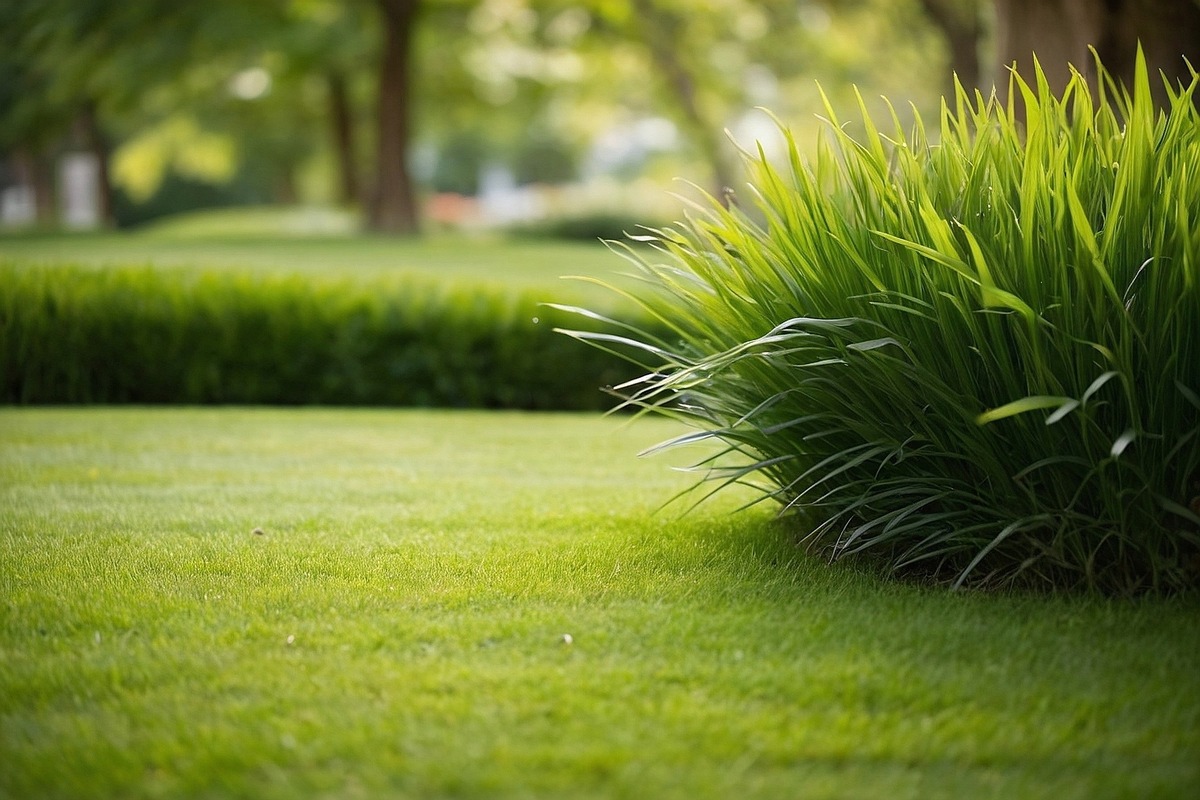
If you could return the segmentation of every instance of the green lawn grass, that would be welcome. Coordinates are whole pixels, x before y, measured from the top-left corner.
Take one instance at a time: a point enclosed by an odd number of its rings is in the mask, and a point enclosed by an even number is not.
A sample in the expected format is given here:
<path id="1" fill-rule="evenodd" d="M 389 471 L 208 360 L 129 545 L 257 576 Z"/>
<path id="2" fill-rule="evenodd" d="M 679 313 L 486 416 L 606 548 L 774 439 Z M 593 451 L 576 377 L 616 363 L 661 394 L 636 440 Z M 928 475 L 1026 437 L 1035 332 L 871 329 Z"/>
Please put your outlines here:
<path id="1" fill-rule="evenodd" d="M 1196 600 L 1113 602 L 1091 598 L 961 594 L 896 584 L 802 556 L 765 509 L 731 515 L 735 495 L 683 517 L 655 506 L 690 481 L 661 459 L 637 461 L 632 453 L 675 432 L 668 422 L 585 416 L 320 410 L 0 409 L 0 797 L 586 797 L 1027 798 L 1194 797 L 1200 784 L 1200 608 Z"/>
<path id="2" fill-rule="evenodd" d="M 91 267 L 146 266 L 197 272 L 235 272 L 240 275 L 279 275 L 376 281 L 383 279 L 412 279 L 433 281 L 452 286 L 473 286 L 531 292 L 552 299 L 565 297 L 613 303 L 614 294 L 563 277 L 581 275 L 611 280 L 625 272 L 626 262 L 599 243 L 543 240 L 507 240 L 498 236 L 484 237 L 431 236 L 418 239 L 354 235 L 323 235 L 303 236 L 270 230 L 226 233 L 226 226 L 189 235 L 170 228 L 128 232 L 74 233 L 32 233 L 0 235 L 0 261 L 29 266 L 67 264 Z"/>

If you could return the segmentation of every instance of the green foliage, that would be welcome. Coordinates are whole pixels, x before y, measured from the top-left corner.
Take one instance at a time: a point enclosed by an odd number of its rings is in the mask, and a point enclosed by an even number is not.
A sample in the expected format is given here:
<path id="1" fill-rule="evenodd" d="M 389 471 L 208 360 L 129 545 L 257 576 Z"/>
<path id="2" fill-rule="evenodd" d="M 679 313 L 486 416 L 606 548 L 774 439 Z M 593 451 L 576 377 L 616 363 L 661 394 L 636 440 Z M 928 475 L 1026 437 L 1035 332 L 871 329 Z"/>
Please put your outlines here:
<path id="1" fill-rule="evenodd" d="M 702 428 L 682 441 L 718 438 L 736 463 L 705 461 L 699 466 L 719 485 L 762 478 L 761 492 L 801 518 L 807 541 L 832 557 L 875 553 L 895 570 L 963 583 L 1087 587 L 1111 592 L 1174 591 L 1198 584 L 1200 551 L 1200 139 L 1195 85 L 1174 89 L 1167 113 L 1155 113 L 1144 62 L 1131 92 L 1105 81 L 1095 97 L 1079 74 L 1059 99 L 1039 71 L 1032 86 L 1014 75 L 1009 106 L 959 90 L 954 108 L 944 107 L 934 145 L 918 119 L 911 134 L 881 135 L 865 110 L 857 137 L 830 112 L 830 133 L 812 164 L 801 161 L 793 141 L 786 169 L 750 156 L 758 213 L 717 207 L 647 238 L 666 258 L 665 264 L 630 253 L 652 288 L 641 297 L 646 310 L 673 330 L 672 337 L 579 335 L 604 346 L 632 346 L 651 373 L 627 385 L 630 404 L 675 414 Z"/>
<path id="2" fill-rule="evenodd" d="M 647 222 L 630 214 L 600 211 L 595 213 L 564 215 L 511 227 L 508 232 L 518 237 L 537 239 L 555 239 L 585 242 L 594 242 L 623 239 L 630 233 L 644 229 Z"/>
<path id="3" fill-rule="evenodd" d="M 128 193 L 118 188 L 114 193 L 114 214 L 117 225 L 123 228 L 141 225 L 160 218 L 169 217 L 199 209 L 215 209 L 225 207 L 244 207 L 252 204 L 268 202 L 270 198 L 261 193 L 260 184 L 240 176 L 237 180 L 223 184 L 213 183 L 168 172 L 152 197 L 141 201 L 135 199 Z"/>
<path id="4" fill-rule="evenodd" d="M 480 173 L 487 159 L 487 146 L 481 135 L 460 133 L 452 138 L 443 146 L 438 154 L 437 164 L 430 181 L 432 189 L 439 192 L 450 192 L 465 195 L 474 195 L 478 193 Z"/>
<path id="5" fill-rule="evenodd" d="M 606 404 L 599 387 L 626 379 L 629 367 L 552 334 L 562 315 L 537 303 L 532 296 L 470 288 L 443 288 L 416 281 L 315 281 L 292 276 L 249 277 L 219 272 L 172 273 L 146 268 L 85 269 L 65 267 L 24 268 L 0 265 L 0 401 L 11 403 L 328 403 L 536 409 L 596 409 Z"/>

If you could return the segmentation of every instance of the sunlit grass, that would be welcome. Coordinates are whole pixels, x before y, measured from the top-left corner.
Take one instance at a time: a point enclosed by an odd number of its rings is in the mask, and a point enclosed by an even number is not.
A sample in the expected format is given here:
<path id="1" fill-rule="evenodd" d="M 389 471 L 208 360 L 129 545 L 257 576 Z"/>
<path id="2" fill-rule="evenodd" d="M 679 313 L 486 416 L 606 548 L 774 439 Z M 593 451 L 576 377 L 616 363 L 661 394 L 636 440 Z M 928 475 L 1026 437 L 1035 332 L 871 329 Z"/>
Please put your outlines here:
<path id="1" fill-rule="evenodd" d="M 1076 598 L 948 594 L 895 584 L 806 558 L 766 513 L 728 514 L 745 496 L 730 496 L 685 518 L 655 507 L 690 481 L 659 459 L 637 461 L 629 454 L 676 431 L 665 421 L 624 422 L 591 416 L 312 410 L 0 410 L 0 797 L 224 796 L 517 797 L 1189 797 L 1200 781 L 1200 648 L 1195 601 L 1116 603 Z"/>
<path id="2" fill-rule="evenodd" d="M 0 260 L 23 265 L 76 265 L 92 267 L 148 266 L 197 272 L 221 270 L 262 275 L 374 280 L 385 278 L 410 278 L 461 288 L 465 286 L 535 293 L 546 299 L 583 296 L 604 303 L 612 296 L 562 279 L 564 275 L 581 274 L 604 278 L 616 278 L 625 265 L 600 243 L 523 240 L 506 240 L 499 236 L 467 237 L 436 234 L 417 240 L 361 235 L 305 235 L 280 231 L 255 221 L 253 209 L 225 212 L 211 228 L 201 224 L 206 216 L 181 230 L 172 227 L 126 232 L 60 234 L 0 234 Z M 235 224 L 243 213 L 251 217 L 243 230 Z"/>
<path id="3" fill-rule="evenodd" d="M 1156 108 L 1145 61 L 1139 61 L 1136 83 L 1126 91 L 1105 83 L 1097 93 L 1080 73 L 1056 96 L 1041 73 L 1013 78 L 1010 104 L 962 90 L 943 109 L 937 130 L 872 119 L 865 109 L 844 125 L 830 106 L 828 135 L 815 158 L 805 162 L 793 140 L 787 164 L 772 164 L 760 153 L 747 156 L 753 181 L 743 206 L 712 203 L 684 222 L 642 238 L 659 252 L 629 254 L 646 279 L 636 296 L 668 332 L 580 334 L 603 347 L 626 347 L 647 374 L 625 386 L 632 406 L 667 411 L 701 429 L 688 440 L 718 439 L 738 461 L 708 472 L 716 484 L 753 480 L 822 554 L 874 558 L 900 574 L 920 574 L 951 584 L 1031 585 L 1125 594 L 1190 591 L 1200 587 L 1200 239 L 1200 117 L 1194 100 L 1200 78 L 1169 89 L 1168 108 Z"/>

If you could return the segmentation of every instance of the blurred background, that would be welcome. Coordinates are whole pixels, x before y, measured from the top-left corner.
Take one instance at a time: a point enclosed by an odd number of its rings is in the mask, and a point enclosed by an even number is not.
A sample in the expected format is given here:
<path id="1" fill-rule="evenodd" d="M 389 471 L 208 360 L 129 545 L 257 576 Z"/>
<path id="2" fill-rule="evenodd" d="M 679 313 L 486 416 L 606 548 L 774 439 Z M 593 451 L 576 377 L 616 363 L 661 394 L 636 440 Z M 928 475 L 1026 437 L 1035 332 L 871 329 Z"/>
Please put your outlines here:
<path id="1" fill-rule="evenodd" d="M 735 143 L 779 155 L 782 136 L 763 106 L 788 124 L 803 148 L 814 146 L 824 111 L 820 87 L 844 117 L 855 116 L 855 85 L 876 118 L 888 113 L 885 95 L 906 127 L 915 109 L 935 129 L 940 100 L 957 72 L 965 86 L 989 91 L 1006 64 L 1036 50 L 1043 63 L 1088 63 L 1088 44 L 1128 54 L 1138 37 L 1173 55 L 1195 49 L 1200 4 L 1193 0 L 710 0 L 447 0 L 5 0 L 0 9 L 0 226 L 6 229 L 130 228 L 194 209 L 255 206 L 303 209 L 287 218 L 303 233 L 375 232 L 406 235 L 439 230 L 540 229 L 593 238 L 634 222 L 654 222 L 677 217 L 681 199 L 702 190 L 719 197 L 742 180 Z"/>

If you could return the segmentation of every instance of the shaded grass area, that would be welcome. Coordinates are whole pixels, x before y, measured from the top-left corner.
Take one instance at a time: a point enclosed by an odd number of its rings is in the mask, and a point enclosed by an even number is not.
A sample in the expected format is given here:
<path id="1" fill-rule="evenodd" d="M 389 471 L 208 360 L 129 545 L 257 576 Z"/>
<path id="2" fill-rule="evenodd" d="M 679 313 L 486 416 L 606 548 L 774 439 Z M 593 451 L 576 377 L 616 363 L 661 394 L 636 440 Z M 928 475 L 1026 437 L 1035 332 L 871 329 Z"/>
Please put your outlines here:
<path id="1" fill-rule="evenodd" d="M 653 509 L 690 479 L 630 454 L 677 431 L 666 421 L 623 422 L 591 416 L 316 410 L 124 409 L 0 410 L 0 795 L 11 797 L 206 796 L 577 797 L 1190 797 L 1200 785 L 1200 609 L 1195 600 L 1117 602 L 1082 598 L 957 594 L 887 583 L 801 556 L 764 511 L 728 514 L 745 496 L 726 496 L 686 517 Z"/>

